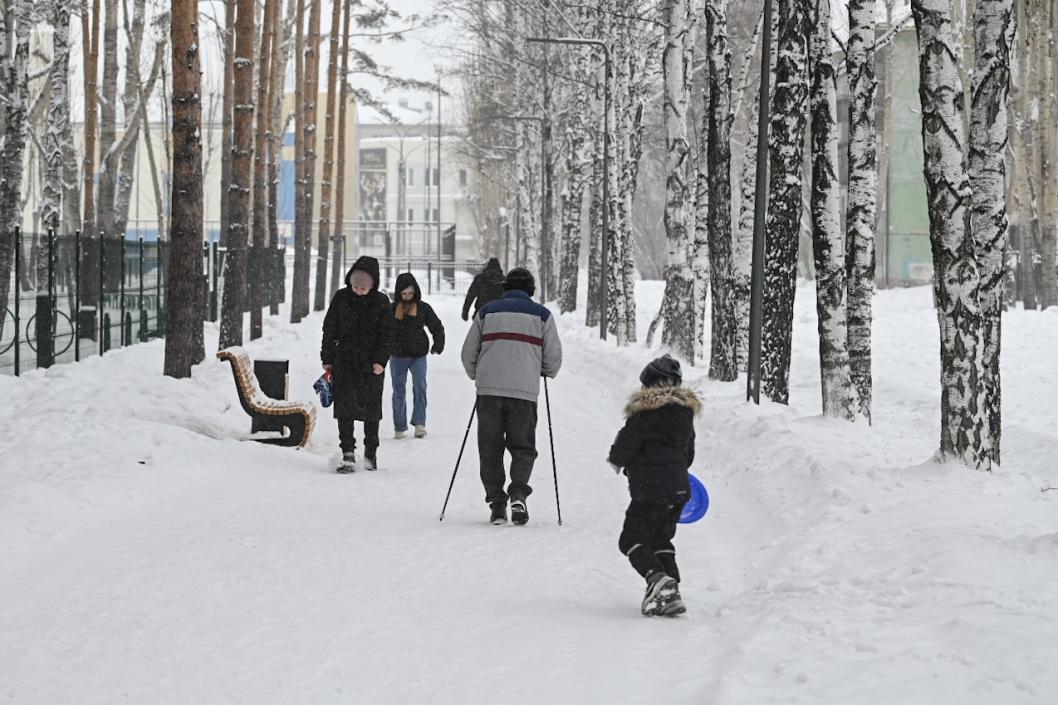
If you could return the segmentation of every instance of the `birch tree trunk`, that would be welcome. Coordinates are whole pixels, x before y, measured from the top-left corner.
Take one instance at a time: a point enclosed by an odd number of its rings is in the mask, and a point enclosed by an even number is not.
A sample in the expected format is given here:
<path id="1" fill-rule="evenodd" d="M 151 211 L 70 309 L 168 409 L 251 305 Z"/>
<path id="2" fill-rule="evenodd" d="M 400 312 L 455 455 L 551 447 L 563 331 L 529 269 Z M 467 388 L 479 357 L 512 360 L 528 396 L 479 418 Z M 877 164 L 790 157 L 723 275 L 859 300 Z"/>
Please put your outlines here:
<path id="1" fill-rule="evenodd" d="M 708 0 L 705 8 L 707 45 L 709 49 L 710 85 L 710 105 L 708 124 L 709 220 L 709 253 L 711 269 L 712 311 L 712 340 L 709 373 L 710 378 L 732 382 L 738 374 L 736 346 L 737 329 L 734 293 L 732 289 L 732 257 L 730 151 L 731 125 L 731 57 L 727 35 L 727 0 Z"/>
<path id="2" fill-rule="evenodd" d="M 327 275 L 330 238 L 331 234 L 330 223 L 334 162 L 336 88 L 339 56 L 339 34 L 337 30 L 341 23 L 342 0 L 332 0 L 332 10 L 329 46 L 323 168 L 321 183 L 320 211 L 314 310 L 323 311 L 328 303 L 327 292 L 328 279 Z"/>
<path id="3" fill-rule="evenodd" d="M 294 241 L 294 268 L 292 282 L 292 289 L 289 293 L 291 304 L 291 323 L 298 323 L 303 316 L 302 310 L 307 308 L 308 273 L 311 244 L 311 234 L 308 227 L 312 212 L 306 215 L 306 182 L 303 164 L 305 160 L 306 112 L 303 107 L 307 99 L 305 94 L 307 81 L 305 39 L 305 0 L 296 0 L 295 23 L 293 31 L 294 41 L 294 73 L 295 87 L 294 108 L 294 141 L 295 217 L 293 237 Z M 301 292 L 305 292 L 306 304 L 300 303 Z"/>
<path id="4" fill-rule="evenodd" d="M 50 98 L 44 144 L 44 186 L 41 204 L 41 223 L 45 231 L 50 231 L 57 235 L 61 235 L 63 187 L 63 136 L 69 125 L 69 97 L 68 93 L 70 9 L 67 0 L 55 0 L 52 10 L 53 41 L 52 60 L 50 75 Z"/>
<path id="5" fill-rule="evenodd" d="M 875 7 L 873 0 L 850 0 L 848 8 L 850 29 L 847 58 L 850 91 L 849 110 L 850 135 L 848 149 L 849 181 L 846 220 L 846 264 L 848 283 L 848 347 L 852 377 L 862 415 L 870 421 L 872 401 L 871 334 L 875 264 L 876 200 L 879 186 L 876 153 L 875 108 L 876 81 L 874 73 Z"/>
<path id="6" fill-rule="evenodd" d="M 693 236 L 690 243 L 689 256 L 694 283 L 693 294 L 695 361 L 705 358 L 705 321 L 710 283 L 709 233 L 710 172 L 708 167 L 709 151 L 710 90 L 712 67 L 707 63 L 700 72 L 701 77 L 692 77 L 692 106 L 695 91 L 700 91 L 700 97 L 696 106 L 700 111 L 698 118 L 689 120 L 689 125 L 693 125 L 697 135 L 693 166 L 695 173 L 695 186 L 693 216 Z M 649 326 L 647 342 L 649 346 L 653 338 L 653 332 L 660 321 L 661 309 Z M 707 21 L 703 19 L 695 23 L 701 33 L 707 33 Z M 705 43 L 708 53 L 708 38 L 706 34 Z M 692 66 L 699 61 L 693 58 Z"/>
<path id="7" fill-rule="evenodd" d="M 99 143 L 100 167 L 98 178 L 96 213 L 99 228 L 104 237 L 115 238 L 120 234 L 115 232 L 115 204 L 116 178 L 118 171 L 118 155 L 113 148 L 116 140 L 116 117 L 118 70 L 118 5 L 121 0 L 105 0 L 103 40 L 103 74 L 99 104 Z M 108 272 L 106 278 L 109 286 L 115 283 L 115 276 L 121 272 Z"/>
<path id="8" fill-rule="evenodd" d="M 802 213 L 802 174 L 804 135 L 807 119 L 807 32 L 806 11 L 810 0 L 779 0 L 776 81 L 770 125 L 769 154 L 770 165 L 763 312 L 762 359 L 762 382 L 766 396 L 777 403 L 788 403 L 793 316 L 799 232 Z"/>
<path id="9" fill-rule="evenodd" d="M 236 0 L 223 0 L 225 12 L 225 25 L 223 41 L 223 65 L 224 63 L 222 98 L 222 127 L 220 156 L 221 162 L 221 177 L 219 243 L 221 247 L 227 247 L 230 224 L 230 201 L 231 195 L 234 100 L 235 32 L 235 22 Z"/>
<path id="10" fill-rule="evenodd" d="M 1054 23 L 1055 10 L 1053 1 L 1040 0 L 1037 11 L 1041 28 L 1038 50 L 1041 58 L 1039 101 L 1037 108 L 1039 115 L 1042 172 L 1041 178 L 1040 237 L 1040 256 L 1042 260 L 1040 267 L 1038 294 L 1041 309 L 1058 305 L 1058 223 L 1058 101 L 1054 86 L 1058 59 Z"/>
<path id="11" fill-rule="evenodd" d="M 977 390 L 983 381 L 980 366 L 980 311 L 978 302 L 979 276 L 970 232 L 969 211 L 971 195 L 963 149 L 963 86 L 954 47 L 953 30 L 947 0 L 913 0 L 912 7 L 918 36 L 920 76 L 919 94 L 922 107 L 924 163 L 934 267 L 934 285 L 940 336 L 941 364 L 941 436 L 938 457 L 942 460 L 959 460 L 974 468 L 988 465 L 988 453 L 983 435 L 987 429 L 987 412 L 981 405 Z"/>
<path id="12" fill-rule="evenodd" d="M 285 256 L 285 250 L 280 252 L 277 214 L 278 204 L 279 165 L 282 159 L 284 139 L 288 123 L 284 111 L 285 95 L 284 91 L 285 79 L 290 56 L 297 13 L 301 0 L 288 0 L 287 12 L 283 25 L 283 41 L 280 46 L 273 43 L 273 68 L 270 73 L 274 84 L 270 92 L 271 132 L 269 151 L 269 256 L 280 257 Z M 268 275 L 270 307 L 269 313 L 274 316 L 279 314 L 279 299 L 278 290 L 285 284 L 279 280 L 281 274 L 276 262 L 270 266 Z M 299 137 L 295 131 L 295 146 Z"/>
<path id="13" fill-rule="evenodd" d="M 603 179 L 607 177 L 604 167 L 604 140 L 609 139 L 598 124 L 592 130 L 592 153 L 591 186 L 589 210 L 590 231 L 588 261 L 588 285 L 586 305 L 586 326 L 593 327 L 600 324 L 599 294 L 603 281 L 601 255 L 602 227 L 602 209 L 608 206 L 603 201 Z M 593 92 L 594 105 L 602 105 L 602 84 L 610 79 L 605 74 L 605 65 L 600 65 L 595 77 Z"/>
<path id="14" fill-rule="evenodd" d="M 687 360 L 692 360 L 694 355 L 693 281 L 687 259 L 689 236 L 688 232 L 690 191 L 687 181 L 689 146 L 687 138 L 686 115 L 689 100 L 691 47 L 689 39 L 690 3 L 686 0 L 665 0 L 662 6 L 662 22 L 665 26 L 665 42 L 662 62 L 664 86 L 663 116 L 666 133 L 667 161 L 666 196 L 664 222 L 668 244 L 668 254 L 666 263 L 663 326 L 663 343 L 670 346 L 675 353 Z"/>
<path id="15" fill-rule="evenodd" d="M 202 217 L 203 196 L 202 187 L 200 73 L 197 2 L 193 0 L 171 0 L 171 34 L 173 89 L 173 122 L 172 207 L 169 268 L 167 282 L 164 375 L 180 378 L 191 377 L 191 367 L 204 359 L 202 323 L 203 303 L 201 265 Z"/>
<path id="16" fill-rule="evenodd" d="M 226 255 L 224 263 L 224 287 L 218 349 L 243 345 L 243 317 L 246 301 L 247 245 L 250 230 L 254 143 L 253 126 L 254 111 L 253 84 L 253 57 L 255 0 L 237 0 L 235 26 L 234 84 L 232 170 L 229 205 L 229 230 Z"/>
<path id="17" fill-rule="evenodd" d="M 0 34 L 5 40 L 2 51 L 3 63 L 0 67 L 0 78 L 4 83 L 4 134 L 2 158 L 0 165 L 0 305 L 6 310 L 11 292 L 15 253 L 15 232 L 22 222 L 22 168 L 27 129 L 28 90 L 27 75 L 31 22 L 32 0 L 17 0 L 14 16 L 7 13 L 1 21 L 5 29 Z M 12 59 L 8 61 L 7 48 L 13 34 L 14 52 Z M 18 282 L 14 287 L 17 296 Z M 0 321 L 0 332 L 4 324 Z"/>
<path id="18" fill-rule="evenodd" d="M 266 289 L 264 263 L 269 230 L 268 209 L 269 195 L 268 182 L 269 141 L 271 124 L 270 93 L 273 83 L 271 78 L 272 64 L 274 57 L 272 46 L 279 13 L 279 0 L 265 0 L 258 59 L 257 105 L 254 148 L 252 246 L 250 262 L 250 340 L 260 338 L 263 334 L 263 309 Z"/>
<path id="19" fill-rule="evenodd" d="M 830 0 L 815 0 L 813 31 L 810 42 L 811 74 L 811 118 L 812 174 L 811 206 L 814 260 L 816 272 L 816 305 L 818 325 L 823 415 L 853 420 L 858 412 L 855 391 L 850 376 L 846 311 L 847 296 L 844 241 L 840 225 L 840 201 L 838 171 L 838 140 L 835 72 L 831 56 L 831 25 Z"/>
<path id="20" fill-rule="evenodd" d="M 83 182 L 84 214 L 83 223 L 85 232 L 89 238 L 85 257 L 86 269 L 92 269 L 86 265 L 93 263 L 98 266 L 94 258 L 95 249 L 91 245 L 91 238 L 96 234 L 95 221 L 95 170 L 97 119 L 97 84 L 98 68 L 99 0 L 93 0 L 90 21 L 88 0 L 81 0 L 81 14 L 84 98 L 84 149 L 82 178 Z M 81 303 L 90 305 L 94 301 L 95 287 L 86 287 Z M 94 282 L 98 282 L 98 276 L 92 276 L 90 271 L 81 273 Z M 88 251 L 93 251 L 93 259 L 86 255 Z"/>
<path id="21" fill-rule="evenodd" d="M 732 250 L 732 290 L 735 301 L 735 315 L 737 323 L 736 340 L 736 358 L 740 372 L 745 372 L 748 364 L 749 340 L 749 320 L 753 240 L 756 161 L 754 157 L 756 153 L 759 128 L 759 92 L 753 101 L 748 124 L 745 151 L 739 183 L 740 193 L 740 206 L 737 231 Z"/>
<path id="22" fill-rule="evenodd" d="M 975 67 L 973 75 L 970 129 L 969 176 L 973 199 L 970 219 L 980 276 L 979 293 L 981 315 L 982 395 L 987 421 L 984 448 L 992 464 L 1000 464 L 1001 418 L 1000 354 L 1003 301 L 1004 256 L 1008 243 L 1009 226 L 1006 201 L 1006 152 L 1008 136 L 1008 102 L 1011 58 L 1015 29 L 1012 0 L 977 0 L 974 19 L 975 35 Z"/>
<path id="23" fill-rule="evenodd" d="M 566 138 L 565 159 L 566 181 L 561 193 L 561 217 L 562 239 L 558 297 L 561 313 L 576 311 L 579 274 L 579 263 L 581 247 L 581 222 L 585 180 L 584 172 L 591 162 L 591 142 L 588 138 L 587 127 L 591 107 L 586 93 L 582 90 L 574 90 L 566 126 Z M 584 52 L 579 52 L 575 63 L 577 76 L 587 74 L 589 59 Z"/>
<path id="24" fill-rule="evenodd" d="M 126 53 L 124 90 L 122 97 L 125 133 L 120 143 L 126 148 L 119 150 L 120 161 L 115 188 L 115 200 L 114 231 L 124 237 L 127 229 L 140 132 L 138 115 L 141 96 L 139 89 L 141 83 L 139 68 L 145 21 L 145 0 L 134 0 L 131 28 L 129 22 L 127 0 L 123 0 L 123 22 L 127 40 Z M 149 131 L 145 136 L 150 139 Z"/>
<path id="25" fill-rule="evenodd" d="M 292 315 L 295 310 L 299 321 L 310 312 L 310 291 L 312 226 L 315 204 L 315 181 L 317 150 L 317 103 L 319 95 L 319 67 L 321 36 L 320 31 L 322 0 L 314 0 L 310 11 L 305 54 L 305 83 L 302 108 L 304 113 L 302 122 L 303 138 L 303 215 L 303 238 L 296 246 L 292 298 Z"/>
<path id="26" fill-rule="evenodd" d="M 337 160 L 337 172 L 335 194 L 335 225 L 334 230 L 336 237 L 341 238 L 341 247 L 335 246 L 333 253 L 333 259 L 331 269 L 331 293 L 332 297 L 340 287 L 342 256 L 345 245 L 344 222 L 345 179 L 346 167 L 345 155 L 346 151 L 346 112 L 349 101 L 348 88 L 348 59 L 350 35 L 350 17 L 352 12 L 349 0 L 341 0 L 346 4 L 343 17 L 342 41 L 338 119 Z"/>

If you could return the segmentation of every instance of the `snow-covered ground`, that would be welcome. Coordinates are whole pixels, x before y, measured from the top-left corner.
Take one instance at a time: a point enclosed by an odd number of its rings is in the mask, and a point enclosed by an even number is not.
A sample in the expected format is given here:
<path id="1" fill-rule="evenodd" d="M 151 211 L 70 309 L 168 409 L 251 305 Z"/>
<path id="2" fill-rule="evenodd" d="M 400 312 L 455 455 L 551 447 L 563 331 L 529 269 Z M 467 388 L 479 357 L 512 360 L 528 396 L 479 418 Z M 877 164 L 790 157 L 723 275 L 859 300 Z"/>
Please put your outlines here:
<path id="1" fill-rule="evenodd" d="M 573 315 L 559 319 L 567 359 L 550 392 L 564 525 L 558 527 L 543 397 L 529 526 L 488 526 L 472 432 L 444 522 L 437 520 L 474 399 L 457 357 L 465 328 L 456 298 L 432 298 L 449 331 L 448 349 L 430 361 L 429 437 L 393 441 L 387 407 L 378 473 L 334 474 L 337 428 L 325 411 L 309 446 L 299 452 L 242 441 L 251 425 L 238 404 L 228 365 L 210 358 L 183 382 L 161 377 L 162 341 L 0 381 L 0 702 L 22 705 L 376 703 L 673 703 L 729 705 L 776 703 L 1013 705 L 1058 702 L 1058 488 L 1058 442 L 1057 317 L 1054 312 L 1013 312 L 1004 319 L 1004 466 L 988 475 L 930 461 L 939 436 L 937 331 L 928 289 L 880 292 L 876 299 L 874 427 L 821 419 L 812 285 L 799 290 L 791 407 L 744 404 L 744 383 L 709 383 L 698 369 L 686 373 L 705 398 L 694 471 L 709 487 L 713 504 L 704 520 L 680 528 L 676 539 L 689 614 L 679 619 L 645 619 L 637 613 L 643 585 L 616 548 L 627 493 L 604 460 L 625 400 L 651 351 L 604 344 Z M 291 359 L 291 397 L 313 399 L 321 313 L 298 326 L 269 320 L 264 339 L 247 346 L 253 355 Z M 638 296 L 644 328 L 661 295 L 658 283 L 643 283 Z"/>

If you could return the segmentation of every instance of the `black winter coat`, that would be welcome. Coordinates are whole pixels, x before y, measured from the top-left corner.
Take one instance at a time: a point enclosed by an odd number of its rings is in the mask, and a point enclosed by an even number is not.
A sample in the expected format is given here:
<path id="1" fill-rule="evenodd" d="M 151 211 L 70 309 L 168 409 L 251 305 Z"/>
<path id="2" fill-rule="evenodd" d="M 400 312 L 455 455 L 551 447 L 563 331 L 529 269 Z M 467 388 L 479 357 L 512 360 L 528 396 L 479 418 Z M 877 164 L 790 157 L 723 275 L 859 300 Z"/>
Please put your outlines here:
<path id="1" fill-rule="evenodd" d="M 632 396 L 625 409 L 627 419 L 625 425 L 618 434 L 610 450 L 609 462 L 623 469 L 628 478 L 631 497 L 636 501 L 662 503 L 683 503 L 690 497 L 688 470 L 694 458 L 695 435 L 693 418 L 700 412 L 700 401 L 691 389 L 680 386 L 643 387 Z"/>
<path id="2" fill-rule="evenodd" d="M 379 266 L 375 258 L 363 256 L 357 260 L 345 277 L 346 286 L 335 294 L 325 315 L 321 351 L 321 361 L 332 366 L 332 381 L 334 388 L 334 416 L 341 419 L 378 420 L 382 418 L 382 399 L 384 384 L 384 374 L 374 375 L 373 365 L 378 364 L 385 368 L 389 360 L 393 334 L 393 329 L 389 298 L 378 290 Z M 367 271 L 374 278 L 374 286 L 366 296 L 356 296 L 350 284 L 350 277 L 355 270 Z"/>
<path id="3" fill-rule="evenodd" d="M 422 301 L 420 287 L 412 274 L 407 272 L 398 275 L 394 289 L 394 302 L 391 307 L 395 332 L 391 355 L 395 357 L 416 358 L 425 356 L 429 351 L 438 354 L 443 352 L 445 341 L 445 332 L 442 324 L 430 305 Z M 401 320 L 396 319 L 397 309 L 401 301 L 401 292 L 410 286 L 414 288 L 418 314 L 414 316 L 406 316 Z M 433 339 L 432 349 L 424 328 L 428 328 Z"/>
<path id="4" fill-rule="evenodd" d="M 463 320 L 467 320 L 470 308 L 473 303 L 475 314 L 486 304 L 503 296 L 505 292 L 503 285 L 504 274 L 497 258 L 490 258 L 484 270 L 475 276 L 465 298 L 462 313 Z"/>

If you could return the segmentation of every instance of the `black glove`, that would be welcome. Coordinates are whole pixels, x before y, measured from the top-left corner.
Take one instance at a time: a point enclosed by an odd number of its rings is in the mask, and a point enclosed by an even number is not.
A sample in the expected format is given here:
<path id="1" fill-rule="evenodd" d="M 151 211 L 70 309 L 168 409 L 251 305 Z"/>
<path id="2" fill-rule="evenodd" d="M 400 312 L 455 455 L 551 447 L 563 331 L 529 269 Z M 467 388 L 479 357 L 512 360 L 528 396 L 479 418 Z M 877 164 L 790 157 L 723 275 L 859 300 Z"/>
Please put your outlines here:
<path id="1" fill-rule="evenodd" d="M 464 310 L 462 313 L 462 320 L 464 321 L 468 321 L 468 311 Z"/>
<path id="2" fill-rule="evenodd" d="M 439 345 L 435 344 L 430 350 L 431 354 L 440 355 L 443 351 L 443 345 Z"/>

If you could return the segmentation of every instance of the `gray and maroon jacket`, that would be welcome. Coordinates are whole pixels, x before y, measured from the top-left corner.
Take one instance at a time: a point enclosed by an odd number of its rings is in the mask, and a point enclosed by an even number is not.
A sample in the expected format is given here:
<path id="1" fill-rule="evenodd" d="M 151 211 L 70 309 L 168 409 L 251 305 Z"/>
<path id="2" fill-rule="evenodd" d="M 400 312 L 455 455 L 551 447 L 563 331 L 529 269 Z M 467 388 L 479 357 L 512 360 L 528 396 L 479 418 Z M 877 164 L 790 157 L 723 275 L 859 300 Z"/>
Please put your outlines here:
<path id="1" fill-rule="evenodd" d="M 528 294 L 519 290 L 512 290 L 481 308 L 475 316 L 462 348 L 462 361 L 468 376 L 476 382 L 477 394 L 481 396 L 497 396 L 536 401 L 539 394 L 541 374 L 552 378 L 557 375 L 562 363 L 562 350 L 553 316 L 547 308 L 532 301 Z"/>

